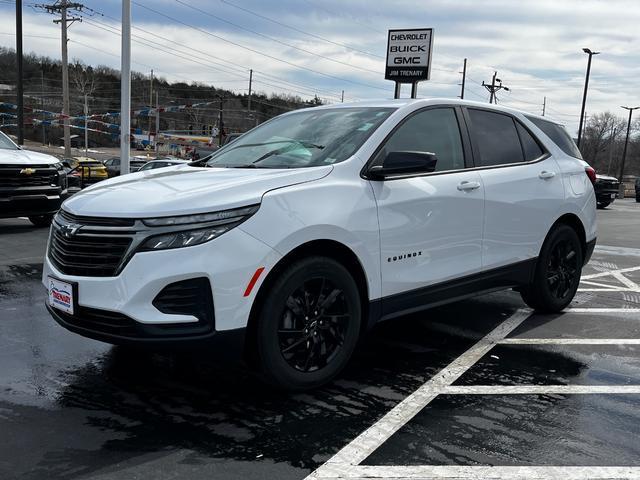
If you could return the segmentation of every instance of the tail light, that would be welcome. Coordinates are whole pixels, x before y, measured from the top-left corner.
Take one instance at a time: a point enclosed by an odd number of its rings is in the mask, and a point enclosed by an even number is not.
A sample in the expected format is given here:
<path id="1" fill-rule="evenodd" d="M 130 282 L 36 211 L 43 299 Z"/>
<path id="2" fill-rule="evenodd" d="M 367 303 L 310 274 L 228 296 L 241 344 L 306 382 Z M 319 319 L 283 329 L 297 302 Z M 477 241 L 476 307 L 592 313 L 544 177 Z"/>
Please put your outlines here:
<path id="1" fill-rule="evenodd" d="M 590 167 L 585 167 L 585 172 L 588 177 L 593 185 L 595 185 L 596 181 L 596 173 L 595 169 L 589 166 Z"/>

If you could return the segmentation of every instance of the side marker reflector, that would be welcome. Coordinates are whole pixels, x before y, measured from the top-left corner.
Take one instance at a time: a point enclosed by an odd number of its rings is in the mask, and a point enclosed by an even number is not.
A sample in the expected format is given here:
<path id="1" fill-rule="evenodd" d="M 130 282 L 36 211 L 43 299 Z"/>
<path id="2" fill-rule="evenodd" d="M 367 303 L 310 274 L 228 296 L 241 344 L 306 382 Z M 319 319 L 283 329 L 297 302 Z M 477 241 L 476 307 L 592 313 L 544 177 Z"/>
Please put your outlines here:
<path id="1" fill-rule="evenodd" d="M 265 269 L 265 267 L 261 267 L 256 270 L 248 284 L 245 291 L 243 296 L 246 297 L 250 295 L 253 288 L 257 282 L 259 278 Z"/>

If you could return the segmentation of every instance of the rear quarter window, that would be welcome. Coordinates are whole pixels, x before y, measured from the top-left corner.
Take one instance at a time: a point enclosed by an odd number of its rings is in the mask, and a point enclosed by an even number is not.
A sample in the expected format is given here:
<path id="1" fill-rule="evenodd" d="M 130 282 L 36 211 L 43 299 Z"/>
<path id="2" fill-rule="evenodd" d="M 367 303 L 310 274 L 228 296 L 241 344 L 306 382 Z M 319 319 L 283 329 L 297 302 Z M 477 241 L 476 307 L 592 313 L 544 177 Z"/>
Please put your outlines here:
<path id="1" fill-rule="evenodd" d="M 582 156 L 576 144 L 566 130 L 564 126 L 548 121 L 533 117 L 526 117 L 539 128 L 566 154 L 575 158 L 582 159 Z"/>

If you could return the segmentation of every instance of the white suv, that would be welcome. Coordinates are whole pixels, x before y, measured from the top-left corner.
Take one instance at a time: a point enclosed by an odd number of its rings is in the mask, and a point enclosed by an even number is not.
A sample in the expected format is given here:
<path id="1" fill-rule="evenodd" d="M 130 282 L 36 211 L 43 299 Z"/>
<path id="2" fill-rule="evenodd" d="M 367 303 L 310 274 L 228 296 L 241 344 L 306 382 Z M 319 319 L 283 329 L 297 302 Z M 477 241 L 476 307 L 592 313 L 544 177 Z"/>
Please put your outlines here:
<path id="1" fill-rule="evenodd" d="M 184 344 L 207 342 L 211 351 L 225 348 L 243 356 L 272 383 L 290 389 L 313 388 L 330 380 L 345 367 L 360 336 L 375 323 L 480 293 L 515 287 L 530 307 L 555 313 L 568 305 L 577 290 L 582 267 L 590 257 L 596 242 L 596 205 L 592 181 L 595 176 L 562 126 L 545 119 L 506 108 L 464 101 L 430 99 L 385 101 L 305 109 L 282 115 L 252 130 L 201 163 L 140 172 L 96 184 L 66 201 L 53 222 L 42 279 L 49 292 L 48 310 L 68 330 L 111 343 Z"/>

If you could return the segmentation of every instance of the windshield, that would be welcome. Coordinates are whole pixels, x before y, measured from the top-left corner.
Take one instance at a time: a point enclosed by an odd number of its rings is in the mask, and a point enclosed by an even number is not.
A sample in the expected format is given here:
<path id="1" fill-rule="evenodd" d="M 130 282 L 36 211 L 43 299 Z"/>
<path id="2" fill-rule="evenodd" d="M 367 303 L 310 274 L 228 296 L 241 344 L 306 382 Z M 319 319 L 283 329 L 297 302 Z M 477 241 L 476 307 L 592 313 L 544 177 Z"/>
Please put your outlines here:
<path id="1" fill-rule="evenodd" d="M 8 149 L 15 150 L 19 148 L 2 132 L 0 132 L 0 149 Z"/>
<path id="2" fill-rule="evenodd" d="M 293 168 L 317 166 L 337 163 L 348 159 L 384 121 L 395 109 L 388 108 L 360 107 L 362 108 L 311 109 L 278 117 L 241 136 L 212 156 L 205 164 L 210 167 L 253 168 Z"/>

